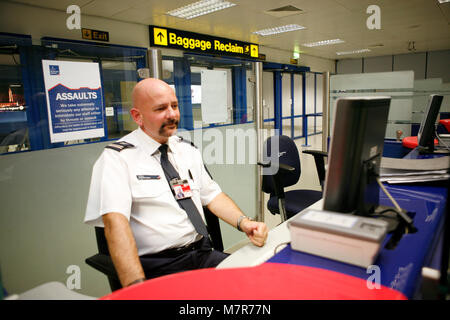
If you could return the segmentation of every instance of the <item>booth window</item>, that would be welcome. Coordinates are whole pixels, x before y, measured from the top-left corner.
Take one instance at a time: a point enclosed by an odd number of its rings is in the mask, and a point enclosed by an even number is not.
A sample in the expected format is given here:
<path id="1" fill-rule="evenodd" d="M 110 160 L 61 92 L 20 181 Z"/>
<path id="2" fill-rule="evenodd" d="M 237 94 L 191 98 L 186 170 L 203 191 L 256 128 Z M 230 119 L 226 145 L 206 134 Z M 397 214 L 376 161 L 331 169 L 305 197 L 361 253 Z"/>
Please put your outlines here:
<path id="1" fill-rule="evenodd" d="M 13 36 L 7 36 L 0 33 L 0 153 L 8 153 L 29 150 L 29 138 L 27 112 L 28 105 L 27 105 L 24 93 L 24 86 L 22 78 L 22 71 L 18 46 L 15 42 Z M 24 38 L 19 38 L 18 42 L 24 42 Z"/>
<path id="2" fill-rule="evenodd" d="M 55 50 L 55 60 L 82 61 L 98 62 L 102 82 L 105 134 L 103 138 L 92 138 L 81 141 L 68 141 L 64 144 L 81 143 L 117 139 L 123 136 L 137 128 L 136 124 L 132 119 L 129 111 L 132 107 L 132 91 L 134 87 L 139 80 L 138 69 L 146 67 L 146 48 L 120 46 L 118 45 L 103 45 L 82 41 L 73 41 L 50 38 L 42 38 L 42 44 Z"/>
<path id="3" fill-rule="evenodd" d="M 147 48 L 143 48 L 50 38 L 41 38 L 41 45 L 32 45 L 31 37 L 0 33 L 0 154 L 24 151 L 32 151 L 100 141 L 115 140 L 134 130 L 137 126 L 132 119 L 129 112 L 132 106 L 132 90 L 140 79 L 138 70 L 146 67 Z M 46 88 L 43 68 L 47 73 L 49 68 L 69 64 L 60 62 L 94 62 L 98 64 L 97 76 L 100 84 L 93 89 L 102 99 L 95 105 L 97 115 L 92 123 L 99 125 L 91 136 L 80 134 L 85 128 L 74 130 L 77 134 L 54 138 L 56 127 L 53 122 L 55 118 L 63 124 L 68 120 L 60 117 L 66 113 L 58 113 L 62 108 L 62 103 L 50 115 L 47 107 Z M 89 86 L 80 85 L 80 88 L 67 88 L 81 94 L 84 88 L 91 90 Z M 61 83 L 52 85 L 52 90 L 65 85 Z M 83 77 L 83 74 L 74 70 L 74 75 Z M 80 120 L 74 127 L 82 125 Z M 59 62 L 53 64 L 47 60 Z M 73 116 L 75 112 L 67 116 Z M 80 119 L 75 117 L 74 121 Z"/>
<path id="4" fill-rule="evenodd" d="M 102 60 L 102 70 L 106 123 L 108 131 L 108 138 L 111 139 L 121 137 L 137 128 L 137 125 L 132 118 L 129 111 L 132 107 L 132 91 L 138 80 L 137 71 L 137 65 L 135 61 L 124 61 Z"/>
<path id="5" fill-rule="evenodd" d="M 180 128 L 187 130 L 245 123 L 252 121 L 252 117 L 248 118 L 248 113 L 253 113 L 253 94 L 248 95 L 246 91 L 254 92 L 248 76 L 252 71 L 252 62 L 241 59 L 217 57 L 207 55 L 187 53 L 182 57 L 163 56 L 163 79 L 175 89 L 180 107 Z"/>

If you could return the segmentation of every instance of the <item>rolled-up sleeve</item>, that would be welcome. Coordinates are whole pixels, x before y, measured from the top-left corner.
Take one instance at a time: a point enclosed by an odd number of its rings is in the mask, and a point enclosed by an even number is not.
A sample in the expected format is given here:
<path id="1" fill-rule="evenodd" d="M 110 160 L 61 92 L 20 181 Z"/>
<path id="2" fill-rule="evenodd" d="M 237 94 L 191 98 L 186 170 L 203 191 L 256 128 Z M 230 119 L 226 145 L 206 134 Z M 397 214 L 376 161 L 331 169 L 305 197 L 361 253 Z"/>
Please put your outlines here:
<path id="1" fill-rule="evenodd" d="M 198 152 L 198 156 L 200 177 L 201 182 L 200 189 L 200 197 L 202 206 L 207 206 L 216 196 L 222 192 L 220 186 L 215 182 L 207 171 L 202 160 L 200 152 Z"/>
<path id="2" fill-rule="evenodd" d="M 129 172 L 126 164 L 117 151 L 106 149 L 96 162 L 93 168 L 87 205 L 84 223 L 90 224 L 98 226 L 103 226 L 101 216 L 107 213 L 114 212 L 122 214 L 129 220 L 130 219 L 132 199 L 130 187 Z"/>

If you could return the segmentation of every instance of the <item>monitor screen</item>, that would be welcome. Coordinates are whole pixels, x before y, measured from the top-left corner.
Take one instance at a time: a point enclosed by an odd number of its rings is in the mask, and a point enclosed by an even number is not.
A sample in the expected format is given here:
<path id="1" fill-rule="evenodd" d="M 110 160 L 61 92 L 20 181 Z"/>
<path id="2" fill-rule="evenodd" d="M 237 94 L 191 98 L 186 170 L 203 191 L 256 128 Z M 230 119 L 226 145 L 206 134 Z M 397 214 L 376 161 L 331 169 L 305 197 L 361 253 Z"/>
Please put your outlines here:
<path id="1" fill-rule="evenodd" d="M 437 118 L 439 113 L 440 108 L 442 103 L 443 97 L 442 95 L 430 95 L 428 102 L 419 130 L 417 138 L 418 138 L 418 146 L 428 150 L 428 151 L 433 152 L 434 148 L 434 142 L 436 127 Z"/>
<path id="2" fill-rule="evenodd" d="M 346 213 L 353 213 L 365 215 L 378 206 L 379 198 L 379 186 L 374 178 L 378 175 L 382 154 L 390 104 L 390 97 L 351 97 L 338 99 L 335 110 L 334 122 L 328 159 L 328 167 L 325 182 L 323 202 L 325 210 Z"/>

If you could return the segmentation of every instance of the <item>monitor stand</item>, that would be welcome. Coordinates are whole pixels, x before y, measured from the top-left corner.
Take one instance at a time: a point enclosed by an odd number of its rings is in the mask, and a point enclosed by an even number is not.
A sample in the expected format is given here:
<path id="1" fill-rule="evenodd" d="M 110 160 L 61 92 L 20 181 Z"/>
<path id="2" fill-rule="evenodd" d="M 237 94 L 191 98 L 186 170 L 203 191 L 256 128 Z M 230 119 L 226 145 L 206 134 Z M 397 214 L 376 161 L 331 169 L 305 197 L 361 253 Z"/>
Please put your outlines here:
<path id="1" fill-rule="evenodd" d="M 433 148 L 425 147 L 417 147 L 420 155 L 427 154 L 440 154 L 444 155 L 446 154 L 450 154 L 450 150 L 445 147 L 441 146 L 434 146 Z"/>
<path id="2" fill-rule="evenodd" d="M 413 219 L 407 215 L 407 211 L 403 209 L 397 210 L 397 208 L 389 206 L 379 205 L 379 197 L 376 203 L 368 204 L 365 197 L 366 192 L 374 192 L 374 190 L 368 190 L 368 186 L 371 184 L 377 184 L 376 192 L 380 192 L 379 180 L 377 180 L 379 177 L 375 170 L 375 159 L 382 154 L 378 154 L 363 162 L 361 173 L 359 189 L 360 191 L 358 201 L 358 206 L 355 214 L 375 218 L 379 218 L 388 222 L 388 233 L 394 232 L 398 232 L 399 229 L 409 233 L 414 233 L 416 230 L 413 224 Z M 389 192 L 383 188 L 384 193 Z"/>

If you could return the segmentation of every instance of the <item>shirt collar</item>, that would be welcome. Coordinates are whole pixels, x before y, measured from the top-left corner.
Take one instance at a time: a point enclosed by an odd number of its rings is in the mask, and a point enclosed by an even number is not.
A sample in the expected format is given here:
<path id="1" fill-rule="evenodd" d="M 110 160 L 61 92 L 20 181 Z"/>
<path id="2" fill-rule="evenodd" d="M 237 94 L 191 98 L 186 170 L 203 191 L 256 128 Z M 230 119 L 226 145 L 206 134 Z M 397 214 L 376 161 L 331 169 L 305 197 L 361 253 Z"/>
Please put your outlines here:
<path id="1" fill-rule="evenodd" d="M 162 145 L 147 134 L 139 127 L 137 130 L 137 136 L 139 140 L 151 155 L 153 155 L 158 152 L 159 152 L 158 148 Z M 176 136 L 171 136 L 168 140 L 167 145 L 169 146 L 167 150 L 173 153 L 176 153 L 175 146 L 176 140 Z"/>

